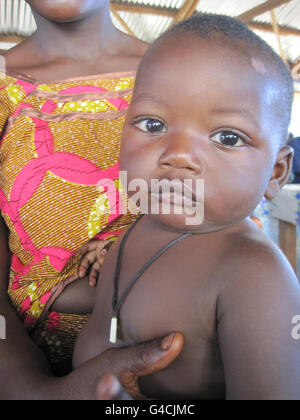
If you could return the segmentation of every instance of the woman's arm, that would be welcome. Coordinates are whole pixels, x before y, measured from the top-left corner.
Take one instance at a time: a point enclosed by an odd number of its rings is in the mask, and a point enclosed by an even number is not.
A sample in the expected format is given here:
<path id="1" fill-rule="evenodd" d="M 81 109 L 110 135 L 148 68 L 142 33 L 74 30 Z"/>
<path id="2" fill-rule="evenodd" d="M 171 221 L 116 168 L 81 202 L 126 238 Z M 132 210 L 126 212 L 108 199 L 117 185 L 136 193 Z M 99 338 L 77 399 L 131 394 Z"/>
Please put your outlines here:
<path id="1" fill-rule="evenodd" d="M 7 234 L 4 220 L 0 216 L 0 315 L 5 318 L 6 330 L 6 338 L 0 340 L 0 399 L 16 399 L 21 397 L 28 398 L 38 394 L 41 390 L 40 386 L 43 379 L 47 382 L 51 377 L 50 369 L 46 360 L 31 340 L 24 329 L 16 313 L 9 300 L 7 292 L 10 261 L 9 255 Z"/>
<path id="2" fill-rule="evenodd" d="M 0 315 L 4 317 L 6 322 L 6 340 L 0 340 L 0 400 L 91 400 L 96 398 L 96 390 L 98 382 L 105 374 L 112 373 L 118 377 L 131 395 L 136 395 L 137 389 L 137 376 L 148 374 L 166 367 L 175 359 L 182 350 L 183 340 L 180 334 L 172 335 L 165 340 L 158 339 L 151 342 L 124 349 L 113 349 L 106 352 L 85 364 L 64 378 L 57 378 L 52 375 L 48 361 L 28 336 L 8 298 L 7 292 L 9 265 L 9 257 L 8 244 L 5 225 L 3 220 L 0 216 Z"/>

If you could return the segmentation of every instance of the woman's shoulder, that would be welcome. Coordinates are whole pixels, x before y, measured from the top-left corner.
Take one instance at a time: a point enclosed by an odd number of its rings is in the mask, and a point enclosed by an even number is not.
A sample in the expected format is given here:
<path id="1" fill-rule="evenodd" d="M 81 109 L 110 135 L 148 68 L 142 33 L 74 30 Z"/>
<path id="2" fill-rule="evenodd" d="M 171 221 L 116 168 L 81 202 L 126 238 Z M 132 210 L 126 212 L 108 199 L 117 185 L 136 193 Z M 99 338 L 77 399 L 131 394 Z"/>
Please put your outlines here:
<path id="1" fill-rule="evenodd" d="M 12 72 L 8 73 L 4 71 L 0 71 L 0 103 L 4 104 L 6 107 L 12 111 L 22 102 L 29 92 L 33 90 L 34 88 L 33 84 L 28 81 L 22 80 L 21 81 L 20 77 Z"/>
<path id="2" fill-rule="evenodd" d="M 24 80 L 20 80 L 18 76 L 12 72 L 8 72 L 6 64 L 5 56 L 1 55 L 0 58 L 0 134 L 8 119 L 15 111 L 20 104 L 24 99 L 29 92 L 33 89 L 32 85 Z"/>
<path id="3" fill-rule="evenodd" d="M 116 80 L 120 78 L 135 79 L 135 74 L 141 59 L 149 45 L 145 42 L 122 33 L 118 32 L 118 36 L 113 45 L 111 50 L 105 50 L 104 54 L 99 55 L 99 59 L 94 59 L 90 62 L 77 61 L 73 58 L 67 57 L 57 57 L 46 63 L 38 57 L 34 50 L 31 38 L 21 43 L 4 53 L 2 57 L 3 66 L 6 68 L 6 74 L 19 80 L 39 86 L 50 85 L 50 90 L 56 90 L 56 84 L 60 89 L 66 83 L 68 88 L 70 83 L 74 85 L 79 84 L 102 84 L 103 79 L 111 79 L 114 86 Z M 0 62 L 0 72 L 1 70 L 1 60 Z"/>
<path id="4" fill-rule="evenodd" d="M 0 67 L 0 91 L 6 88 L 17 81 L 17 78 L 12 75 L 8 75 L 5 71 L 5 69 Z"/>
<path id="5" fill-rule="evenodd" d="M 6 123 L 8 118 L 13 110 L 14 105 L 13 104 L 13 96 L 14 84 L 16 80 L 12 77 L 8 76 L 1 70 L 5 70 L 0 68 L 0 135 L 1 135 L 2 130 Z"/>
<path id="6" fill-rule="evenodd" d="M 29 83 L 31 81 L 26 79 L 26 76 L 22 77 L 23 76 L 19 69 L 20 64 L 25 55 L 21 53 L 19 56 L 18 50 L 22 51 L 21 47 L 17 46 L 7 51 L 0 56 L 0 89 L 6 87 L 10 86 L 17 83 L 19 79 L 23 79 L 25 81 Z M 19 64 L 16 60 L 16 56 L 18 58 Z"/>

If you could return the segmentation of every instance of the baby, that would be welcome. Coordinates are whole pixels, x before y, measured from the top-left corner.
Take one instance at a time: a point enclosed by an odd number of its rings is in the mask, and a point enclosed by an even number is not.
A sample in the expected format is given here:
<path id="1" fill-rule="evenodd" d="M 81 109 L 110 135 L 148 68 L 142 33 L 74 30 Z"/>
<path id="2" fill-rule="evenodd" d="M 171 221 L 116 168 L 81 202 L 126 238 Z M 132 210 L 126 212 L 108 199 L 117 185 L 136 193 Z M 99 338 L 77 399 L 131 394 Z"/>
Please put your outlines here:
<path id="1" fill-rule="evenodd" d="M 177 331 L 183 334 L 185 342 L 183 352 L 171 366 L 159 373 L 142 378 L 139 383 L 142 392 L 151 398 L 195 399 L 300 399 L 300 344 L 292 338 L 292 318 L 300 312 L 300 292 L 297 279 L 286 259 L 249 217 L 263 197 L 274 198 L 289 176 L 293 152 L 286 144 L 293 92 L 293 84 L 289 71 L 279 57 L 259 38 L 240 22 L 232 18 L 215 15 L 198 15 L 176 25 L 153 44 L 145 55 L 138 72 L 133 97 L 124 128 L 120 158 L 120 170 L 127 171 L 128 181 L 143 179 L 149 188 L 141 200 L 158 201 L 159 211 L 144 215 L 112 247 L 104 263 L 98 283 L 93 315 L 77 341 L 73 361 L 76 368 L 112 346 L 126 346 Z M 174 182 L 171 194 L 155 190 L 153 180 Z M 180 186 L 186 185 L 182 199 L 178 199 Z M 193 207 L 199 217 L 190 221 Z M 204 200 L 200 192 L 201 179 L 204 183 Z M 167 203 L 171 212 L 162 211 Z"/>

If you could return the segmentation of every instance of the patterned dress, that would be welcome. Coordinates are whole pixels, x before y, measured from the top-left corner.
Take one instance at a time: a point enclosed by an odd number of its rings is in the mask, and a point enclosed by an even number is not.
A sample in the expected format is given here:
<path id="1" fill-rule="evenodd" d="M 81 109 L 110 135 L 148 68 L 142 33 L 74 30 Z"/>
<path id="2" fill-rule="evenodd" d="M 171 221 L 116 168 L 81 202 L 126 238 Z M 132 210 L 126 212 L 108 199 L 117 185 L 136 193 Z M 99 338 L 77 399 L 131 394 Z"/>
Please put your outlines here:
<path id="1" fill-rule="evenodd" d="M 42 349 L 57 372 L 65 373 L 59 368 L 70 363 L 75 339 L 89 316 L 58 313 L 51 311 L 51 304 L 66 286 L 77 278 L 79 258 L 74 254 L 94 236 L 100 239 L 115 238 L 127 227 L 134 217 L 125 215 L 121 216 L 121 204 L 118 177 L 118 158 L 122 126 L 131 97 L 135 73 L 107 74 L 88 78 L 41 84 L 21 76 L 12 77 L 0 73 L 0 209 L 9 231 L 9 243 L 12 259 L 8 291 L 11 301 L 32 338 Z"/>

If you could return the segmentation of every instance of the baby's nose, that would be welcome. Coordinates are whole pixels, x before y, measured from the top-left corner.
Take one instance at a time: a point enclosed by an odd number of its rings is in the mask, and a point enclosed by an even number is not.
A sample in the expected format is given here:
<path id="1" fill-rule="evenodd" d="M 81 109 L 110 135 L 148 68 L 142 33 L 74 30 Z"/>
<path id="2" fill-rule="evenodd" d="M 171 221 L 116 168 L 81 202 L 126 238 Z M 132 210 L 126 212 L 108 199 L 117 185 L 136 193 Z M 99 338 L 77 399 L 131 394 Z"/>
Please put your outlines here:
<path id="1" fill-rule="evenodd" d="M 161 168 L 168 169 L 174 169 L 184 171 L 189 174 L 194 176 L 198 176 L 202 174 L 204 167 L 202 160 L 198 153 L 196 152 L 196 148 L 194 142 L 181 139 L 171 139 L 165 149 L 160 158 L 158 163 Z"/>

